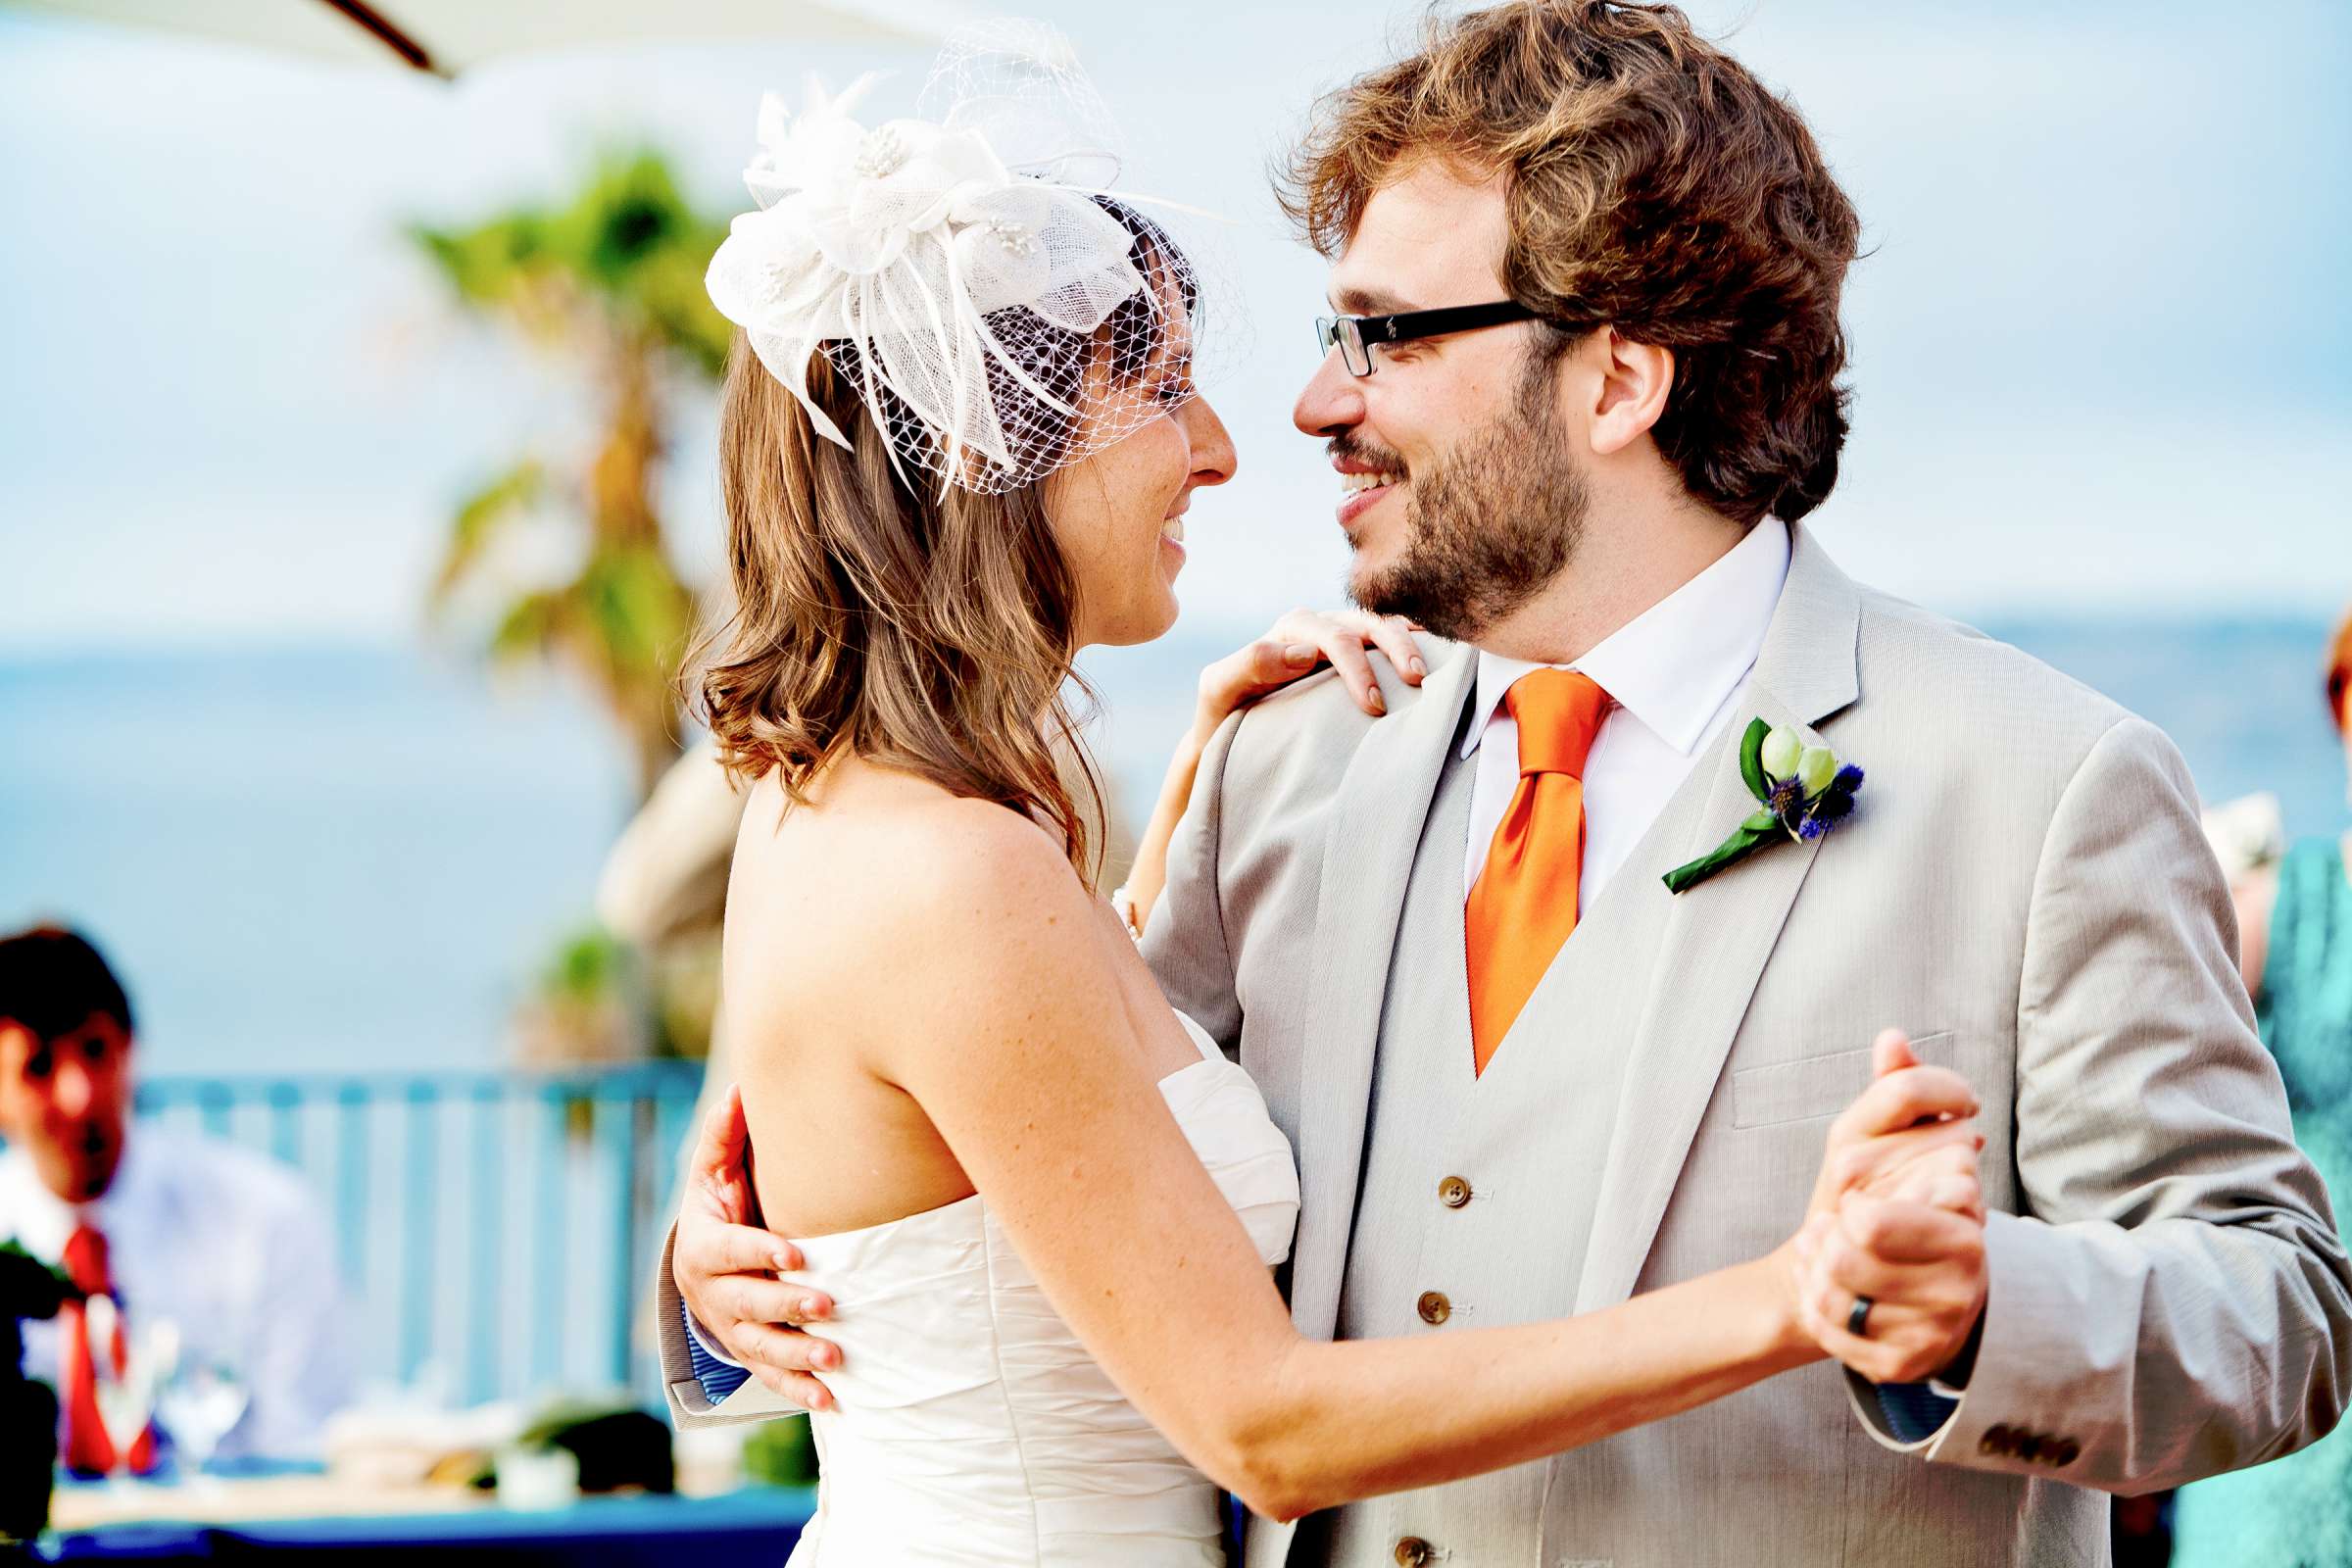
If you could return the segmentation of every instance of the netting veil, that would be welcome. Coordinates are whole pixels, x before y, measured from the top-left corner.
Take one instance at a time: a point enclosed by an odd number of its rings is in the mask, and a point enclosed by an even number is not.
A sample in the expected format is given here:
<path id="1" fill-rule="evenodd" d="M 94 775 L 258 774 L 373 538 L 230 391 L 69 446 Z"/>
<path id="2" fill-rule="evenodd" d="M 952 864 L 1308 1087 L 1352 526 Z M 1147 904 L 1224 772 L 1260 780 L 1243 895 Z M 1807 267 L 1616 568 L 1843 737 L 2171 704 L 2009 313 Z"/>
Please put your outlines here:
<path id="1" fill-rule="evenodd" d="M 808 394 L 810 357 L 823 351 L 891 439 L 894 460 L 981 494 L 1024 485 L 1117 441 L 1190 393 L 1191 265 L 1157 223 L 1106 189 L 1119 169 L 1109 118 L 1061 37 L 1037 24 L 997 24 L 957 35 L 940 56 L 914 117 L 868 127 L 852 117 L 874 75 L 830 98 L 812 80 L 799 116 L 772 92 L 760 105 L 757 151 L 744 176 L 760 209 L 735 218 L 707 273 L 709 295 L 826 438 L 847 448 L 849 438 Z"/>

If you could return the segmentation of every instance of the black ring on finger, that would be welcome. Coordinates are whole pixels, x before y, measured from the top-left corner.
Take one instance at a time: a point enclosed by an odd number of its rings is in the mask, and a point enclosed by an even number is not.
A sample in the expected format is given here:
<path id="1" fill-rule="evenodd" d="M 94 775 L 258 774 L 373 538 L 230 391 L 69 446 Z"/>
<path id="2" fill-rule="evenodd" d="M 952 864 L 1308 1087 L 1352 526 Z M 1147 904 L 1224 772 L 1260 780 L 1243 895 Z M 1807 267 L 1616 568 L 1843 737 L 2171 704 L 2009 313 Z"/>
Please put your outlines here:
<path id="1" fill-rule="evenodd" d="M 1868 1319 L 1875 1303 L 1872 1298 L 1857 1294 L 1849 1310 L 1845 1326 L 1847 1334 L 1856 1338 L 1868 1338 Z"/>

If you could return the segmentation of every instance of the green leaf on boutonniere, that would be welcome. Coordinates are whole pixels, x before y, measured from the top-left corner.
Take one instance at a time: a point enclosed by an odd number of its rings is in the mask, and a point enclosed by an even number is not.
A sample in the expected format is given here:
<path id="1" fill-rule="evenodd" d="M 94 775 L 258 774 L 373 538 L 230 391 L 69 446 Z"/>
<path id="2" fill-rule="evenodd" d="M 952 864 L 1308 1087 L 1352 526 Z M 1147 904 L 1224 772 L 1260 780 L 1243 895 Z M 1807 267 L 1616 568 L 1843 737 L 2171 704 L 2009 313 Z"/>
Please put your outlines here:
<path id="1" fill-rule="evenodd" d="M 1785 840 L 1802 843 L 1824 836 L 1850 813 L 1863 779 L 1862 769 L 1840 762 L 1826 747 L 1807 747 L 1794 729 L 1776 730 L 1760 717 L 1752 720 L 1742 737 L 1739 759 L 1742 781 L 1763 806 L 1740 822 L 1723 844 L 1707 855 L 1668 872 L 1663 879 L 1671 894 L 1680 894 L 1762 849 Z"/>
<path id="2" fill-rule="evenodd" d="M 1742 778 L 1750 793 L 1760 802 L 1769 801 L 1769 786 L 1761 761 L 1763 744 L 1772 728 L 1762 717 L 1752 719 L 1744 734 L 1740 751 L 1740 765 Z"/>

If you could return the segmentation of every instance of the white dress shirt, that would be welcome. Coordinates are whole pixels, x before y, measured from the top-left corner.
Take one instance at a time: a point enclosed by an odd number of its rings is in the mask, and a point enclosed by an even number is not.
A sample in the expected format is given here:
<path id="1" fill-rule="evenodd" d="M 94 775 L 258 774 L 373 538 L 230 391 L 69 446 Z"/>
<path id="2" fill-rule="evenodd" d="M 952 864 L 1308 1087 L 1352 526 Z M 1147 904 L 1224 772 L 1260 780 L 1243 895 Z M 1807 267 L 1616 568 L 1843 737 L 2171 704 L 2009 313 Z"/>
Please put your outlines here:
<path id="1" fill-rule="evenodd" d="M 68 1237 L 84 1220 L 106 1237 L 110 1271 L 136 1357 L 145 1327 L 167 1319 L 179 1330 L 183 1357 L 200 1356 L 232 1369 L 250 1395 L 249 1410 L 218 1450 L 224 1456 L 315 1457 L 323 1421 L 348 1399 L 351 1384 L 350 1324 L 329 1226 L 297 1173 L 260 1154 L 222 1141 L 147 1125 L 130 1127 L 117 1175 L 105 1194 L 87 1204 L 68 1204 L 46 1187 L 22 1150 L 0 1151 L 0 1238 L 13 1237 L 43 1260 L 60 1261 Z M 26 1373 L 60 1388 L 59 1332 L 54 1321 L 25 1323 Z"/>
<path id="2" fill-rule="evenodd" d="M 1580 914 L 1621 865 L 1688 775 L 1702 749 L 1734 717 L 1734 700 L 1758 657 L 1787 575 L 1791 546 L 1786 525 L 1768 516 L 1721 559 L 1570 664 L 1558 666 L 1586 673 L 1615 701 L 1592 741 L 1582 779 L 1587 837 L 1579 885 Z M 1517 728 L 1502 700 L 1512 682 L 1541 665 L 1479 652 L 1475 700 L 1485 722 L 1473 721 L 1460 755 L 1476 758 L 1464 879 L 1465 898 L 1483 870 L 1493 839 L 1519 782 Z"/>

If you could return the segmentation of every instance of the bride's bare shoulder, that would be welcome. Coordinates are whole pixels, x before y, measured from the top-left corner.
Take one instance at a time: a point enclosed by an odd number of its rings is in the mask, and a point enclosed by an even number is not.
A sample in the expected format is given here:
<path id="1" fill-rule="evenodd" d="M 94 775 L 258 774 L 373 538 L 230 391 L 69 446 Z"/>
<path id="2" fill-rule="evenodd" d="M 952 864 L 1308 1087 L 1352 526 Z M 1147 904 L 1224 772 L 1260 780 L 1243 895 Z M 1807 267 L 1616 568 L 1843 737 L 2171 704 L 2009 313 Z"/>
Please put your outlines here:
<path id="1" fill-rule="evenodd" d="M 820 918 L 855 947 L 887 957 L 893 970 L 937 956 L 1029 945 L 1037 930 L 1093 921 L 1093 903 L 1057 840 L 1027 816 L 991 802 L 952 794 L 923 780 L 874 769 L 834 780 L 811 808 L 763 814 L 758 794 L 750 801 L 730 896 L 731 909 L 775 894 Z"/>
<path id="2" fill-rule="evenodd" d="M 944 796 L 909 813 L 876 864 L 890 866 L 906 894 L 906 906 L 929 917 L 965 915 L 973 918 L 1005 917 L 1025 912 L 1048 916 L 1087 906 L 1087 895 L 1059 842 L 1030 818 L 991 802 Z"/>

